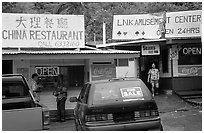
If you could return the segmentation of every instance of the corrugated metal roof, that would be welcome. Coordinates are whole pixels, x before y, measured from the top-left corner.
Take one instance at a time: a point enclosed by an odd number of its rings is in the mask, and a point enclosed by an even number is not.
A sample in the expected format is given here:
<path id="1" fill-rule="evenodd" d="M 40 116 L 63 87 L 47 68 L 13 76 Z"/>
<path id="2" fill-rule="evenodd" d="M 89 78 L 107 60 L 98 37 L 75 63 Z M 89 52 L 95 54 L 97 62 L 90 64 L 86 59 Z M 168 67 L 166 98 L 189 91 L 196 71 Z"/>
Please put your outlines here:
<path id="1" fill-rule="evenodd" d="M 79 50 L 81 51 L 77 50 L 34 50 L 36 51 L 32 50 L 2 50 L 2 54 L 5 55 L 10 55 L 25 54 L 35 54 L 33 55 L 38 54 L 138 54 L 141 52 L 139 51 L 134 51 L 118 50 L 114 50 L 110 49 L 108 50 Z"/>

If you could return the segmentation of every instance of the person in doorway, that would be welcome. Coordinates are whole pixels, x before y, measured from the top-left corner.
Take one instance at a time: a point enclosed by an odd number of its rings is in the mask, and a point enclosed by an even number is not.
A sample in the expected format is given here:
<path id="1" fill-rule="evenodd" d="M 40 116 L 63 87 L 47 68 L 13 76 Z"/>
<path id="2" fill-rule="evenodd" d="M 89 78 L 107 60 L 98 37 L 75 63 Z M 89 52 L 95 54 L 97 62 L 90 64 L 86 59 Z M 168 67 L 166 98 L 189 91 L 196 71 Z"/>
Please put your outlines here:
<path id="1" fill-rule="evenodd" d="M 62 74 L 58 75 L 57 88 L 57 90 L 52 94 L 56 96 L 57 107 L 58 121 L 63 122 L 65 122 L 65 104 L 67 97 L 67 89 L 64 85 L 63 79 L 63 75 Z"/>
<path id="2" fill-rule="evenodd" d="M 159 85 L 159 70 L 155 67 L 155 63 L 152 63 L 152 67 L 149 71 L 148 74 L 148 78 L 147 83 L 148 81 L 151 85 L 152 95 L 154 96 L 155 95 L 155 91 L 154 88 L 156 87 L 157 92 L 158 91 Z"/>
<path id="3" fill-rule="evenodd" d="M 39 90 L 41 86 L 37 84 L 37 82 L 39 78 L 38 74 L 37 73 L 33 73 L 35 74 L 32 74 L 31 85 L 31 89 L 33 93 L 35 100 L 39 102 L 40 101 L 40 97 L 38 93 L 39 93 Z"/>

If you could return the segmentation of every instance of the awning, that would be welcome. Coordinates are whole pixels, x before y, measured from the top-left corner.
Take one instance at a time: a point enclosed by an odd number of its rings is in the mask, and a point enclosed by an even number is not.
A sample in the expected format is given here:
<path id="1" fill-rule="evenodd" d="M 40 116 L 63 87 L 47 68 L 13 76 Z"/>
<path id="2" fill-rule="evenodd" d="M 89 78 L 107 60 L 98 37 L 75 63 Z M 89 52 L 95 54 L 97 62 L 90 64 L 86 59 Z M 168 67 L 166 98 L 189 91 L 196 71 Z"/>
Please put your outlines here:
<path id="1" fill-rule="evenodd" d="M 52 54 L 138 54 L 141 52 L 139 51 L 134 51 L 120 50 L 116 50 L 110 49 L 106 50 L 102 50 L 96 49 L 98 50 L 2 50 L 2 55 L 10 55 L 27 54 L 31 54 L 35 55 L 42 54 L 49 54 L 47 55 Z"/>
<path id="2" fill-rule="evenodd" d="M 166 41 L 166 39 L 156 39 L 152 40 L 138 40 L 126 42 L 120 42 L 114 43 L 104 44 L 96 45 L 97 48 L 101 48 L 105 47 L 116 46 L 125 45 L 123 46 L 130 44 L 139 44 L 140 45 L 142 43 L 159 42 Z"/>

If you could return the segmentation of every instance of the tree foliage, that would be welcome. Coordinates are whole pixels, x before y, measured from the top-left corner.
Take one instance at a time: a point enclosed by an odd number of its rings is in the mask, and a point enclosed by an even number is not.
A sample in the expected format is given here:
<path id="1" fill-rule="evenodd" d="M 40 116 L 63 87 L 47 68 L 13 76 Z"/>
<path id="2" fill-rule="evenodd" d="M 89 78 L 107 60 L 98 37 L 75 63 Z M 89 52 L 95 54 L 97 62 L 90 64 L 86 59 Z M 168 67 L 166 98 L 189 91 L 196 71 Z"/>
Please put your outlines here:
<path id="1" fill-rule="evenodd" d="M 179 11 L 196 10 L 202 10 L 202 2 L 2 2 L 2 12 L 5 13 L 16 13 L 39 14 L 65 14 L 84 15 L 85 17 L 85 30 L 86 42 L 93 41 L 94 33 L 96 34 L 96 40 L 101 42 L 102 38 L 102 24 L 105 20 L 106 24 L 106 39 L 109 40 L 112 38 L 112 23 L 113 15 L 119 14 L 117 15 L 137 14 L 154 13 L 166 11 L 169 12 Z"/>

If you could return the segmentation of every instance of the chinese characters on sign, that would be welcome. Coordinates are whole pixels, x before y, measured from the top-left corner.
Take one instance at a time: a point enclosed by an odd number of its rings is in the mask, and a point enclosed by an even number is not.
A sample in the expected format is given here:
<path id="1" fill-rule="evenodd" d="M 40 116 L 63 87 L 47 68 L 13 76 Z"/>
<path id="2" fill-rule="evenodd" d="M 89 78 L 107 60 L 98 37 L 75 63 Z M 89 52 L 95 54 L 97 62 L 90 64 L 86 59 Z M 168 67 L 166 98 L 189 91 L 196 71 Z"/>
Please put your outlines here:
<path id="1" fill-rule="evenodd" d="M 82 15 L 58 15 L 38 14 L 2 14 L 2 24 L 3 22 L 2 31 L 2 37 L 3 47 L 34 47 L 55 48 L 82 48 L 85 46 L 84 42 L 84 16 Z"/>

